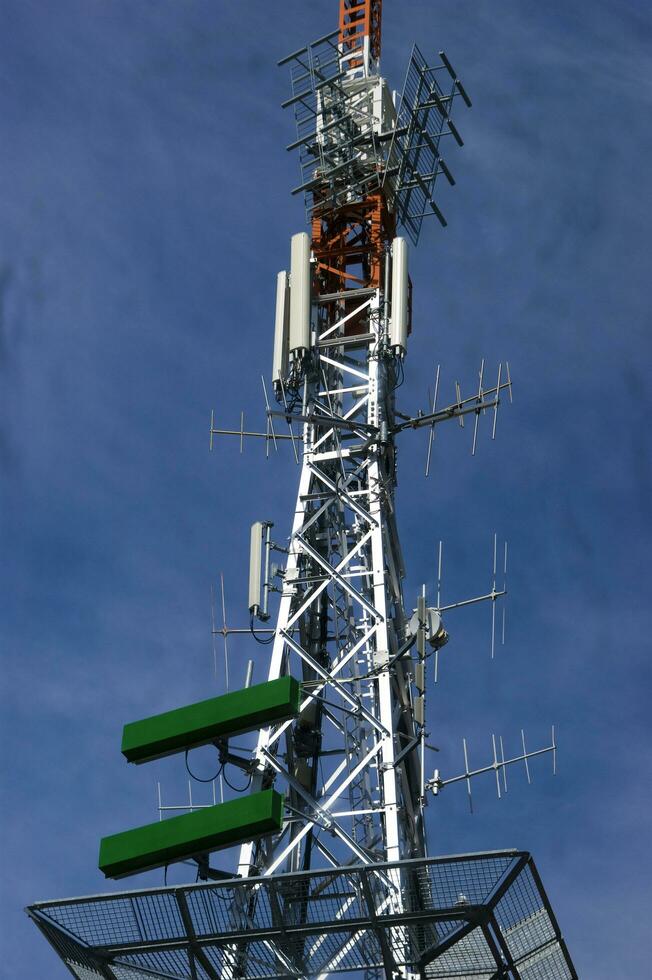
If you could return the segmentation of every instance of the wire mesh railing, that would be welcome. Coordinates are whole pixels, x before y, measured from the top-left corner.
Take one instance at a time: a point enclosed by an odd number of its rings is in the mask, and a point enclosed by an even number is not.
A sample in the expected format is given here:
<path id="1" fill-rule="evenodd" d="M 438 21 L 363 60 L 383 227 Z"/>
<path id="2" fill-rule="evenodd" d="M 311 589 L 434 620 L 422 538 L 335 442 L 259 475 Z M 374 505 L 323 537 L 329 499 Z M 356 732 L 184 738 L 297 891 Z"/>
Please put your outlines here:
<path id="1" fill-rule="evenodd" d="M 387 969 L 406 967 L 426 978 L 460 977 L 469 980 L 488 980 L 497 974 L 526 980 L 572 980 L 577 977 L 533 862 L 525 852 L 510 851 L 328 869 L 269 877 L 249 878 L 37 903 L 27 911 L 78 980 L 137 980 L 140 976 L 196 980 L 238 977 L 253 980 L 283 976 L 309 977 L 334 974 L 387 976 Z"/>

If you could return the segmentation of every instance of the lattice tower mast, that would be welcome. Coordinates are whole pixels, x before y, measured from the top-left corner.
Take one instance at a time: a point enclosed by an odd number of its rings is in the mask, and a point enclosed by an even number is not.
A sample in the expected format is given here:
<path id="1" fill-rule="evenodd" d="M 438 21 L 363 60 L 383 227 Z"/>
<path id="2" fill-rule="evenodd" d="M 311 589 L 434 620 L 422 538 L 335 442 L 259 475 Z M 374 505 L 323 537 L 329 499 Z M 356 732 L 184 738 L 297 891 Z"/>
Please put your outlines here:
<path id="1" fill-rule="evenodd" d="M 382 0 L 340 0 L 339 78 L 318 91 L 317 137 L 328 160 L 329 177 L 321 182 L 319 166 L 314 170 L 311 233 L 293 236 L 290 274 L 280 273 L 274 377 L 277 398 L 303 422 L 301 472 L 269 671 L 270 680 L 289 672 L 302 677 L 305 693 L 299 720 L 260 733 L 253 790 L 263 789 L 280 775 L 287 783 L 286 810 L 294 819 L 286 833 L 241 847 L 239 874 L 272 873 L 354 862 L 372 863 L 426 855 L 423 803 L 423 744 L 423 701 L 400 657 L 411 643 L 401 582 L 404 570 L 395 517 L 396 464 L 394 391 L 401 374 L 410 316 L 406 242 L 397 238 L 391 184 L 382 177 L 387 165 L 378 141 L 394 127 L 395 108 L 385 80 L 379 76 Z M 289 319 L 287 350 L 279 317 Z M 358 144 L 349 166 L 350 144 Z M 418 681 L 424 688 L 425 660 Z"/>
<path id="2" fill-rule="evenodd" d="M 190 858 L 201 883 L 34 904 L 27 910 L 76 978 L 178 977 L 190 980 L 264 980 L 269 977 L 325 979 L 334 974 L 403 980 L 446 977 L 576 980 L 577 975 L 530 854 L 510 851 L 428 858 L 424 821 L 425 793 L 462 780 L 493 772 L 498 792 L 508 766 L 530 758 L 557 750 L 553 731 L 552 746 L 523 754 L 507 761 L 493 738 L 493 764 L 471 771 L 466 754 L 463 775 L 425 780 L 425 694 L 429 656 L 447 641 L 441 611 L 506 595 L 496 588 L 496 545 L 491 593 L 443 607 L 428 608 L 425 593 L 407 610 L 402 590 L 404 571 L 395 517 L 396 435 L 409 428 L 430 427 L 427 471 L 436 423 L 474 417 L 473 450 L 480 416 L 493 409 L 493 435 L 501 390 L 511 391 L 510 377 L 486 389 L 480 367 L 478 393 L 437 410 L 438 378 L 431 411 L 408 417 L 394 406 L 412 321 L 407 244 L 397 225 L 416 243 L 426 214 L 446 222 L 431 194 L 438 173 L 455 183 L 438 147 L 444 136 L 462 144 L 450 112 L 454 97 L 471 102 L 443 51 L 440 66 L 430 67 L 415 45 L 398 105 L 379 73 L 382 0 L 340 0 L 339 29 L 289 56 L 295 115 L 303 181 L 312 232 L 292 236 L 290 269 L 278 274 L 273 372 L 277 411 L 267 402 L 267 433 L 221 430 L 211 425 L 211 444 L 215 434 L 291 441 L 301 471 L 288 548 L 273 544 L 270 523 L 256 522 L 252 534 L 249 610 L 253 620 L 268 621 L 268 594 L 276 588 L 281 597 L 271 638 L 268 683 L 256 684 L 224 695 L 125 725 L 121 750 L 129 762 L 142 763 L 186 751 L 210 743 L 218 747 L 221 769 L 231 763 L 250 775 L 252 795 L 194 808 L 192 812 L 102 838 L 99 865 L 106 877 L 119 878 Z M 239 845 L 238 877 L 209 866 L 211 852 Z M 228 737 L 260 730 L 255 750 L 244 758 Z M 271 565 L 272 550 L 283 552 L 283 569 Z M 275 433 L 274 418 L 290 432 Z"/>

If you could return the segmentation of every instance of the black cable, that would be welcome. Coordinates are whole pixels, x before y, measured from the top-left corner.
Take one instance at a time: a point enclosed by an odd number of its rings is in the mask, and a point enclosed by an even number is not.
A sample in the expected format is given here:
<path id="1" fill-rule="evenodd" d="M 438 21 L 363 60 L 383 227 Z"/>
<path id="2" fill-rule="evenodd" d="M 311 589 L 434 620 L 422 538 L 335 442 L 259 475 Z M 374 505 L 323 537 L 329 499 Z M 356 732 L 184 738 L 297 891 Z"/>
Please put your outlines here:
<path id="1" fill-rule="evenodd" d="M 228 779 L 226 773 L 226 769 L 227 768 L 223 767 L 222 775 L 224 780 L 228 787 L 232 789 L 234 792 L 241 793 L 246 792 L 250 788 L 252 780 L 252 776 L 250 773 L 247 785 L 243 788 L 238 788 L 232 785 Z"/>
<path id="2" fill-rule="evenodd" d="M 405 373 L 403 361 L 399 358 L 395 358 L 395 379 L 399 375 L 401 380 L 395 380 L 394 386 L 394 390 L 398 389 L 404 383 L 405 377 Z"/>
<path id="3" fill-rule="evenodd" d="M 254 618 L 252 614 L 250 622 L 250 630 L 252 635 L 257 642 L 262 645 L 268 645 L 274 642 L 275 636 L 275 632 L 271 636 L 264 640 L 258 637 L 255 631 L 254 626 Z"/>
<path id="4" fill-rule="evenodd" d="M 223 764 L 220 765 L 216 774 L 214 777 L 208 779 L 204 779 L 196 776 L 190 769 L 188 763 L 188 758 L 189 750 L 185 750 L 185 763 L 186 769 L 191 778 L 201 783 L 211 783 L 218 778 L 223 769 Z"/>
<path id="5" fill-rule="evenodd" d="M 279 387 L 278 389 L 275 389 L 275 397 L 277 402 L 282 406 L 285 414 L 292 414 L 297 406 L 302 400 L 301 394 L 293 390 L 284 389 Z"/>

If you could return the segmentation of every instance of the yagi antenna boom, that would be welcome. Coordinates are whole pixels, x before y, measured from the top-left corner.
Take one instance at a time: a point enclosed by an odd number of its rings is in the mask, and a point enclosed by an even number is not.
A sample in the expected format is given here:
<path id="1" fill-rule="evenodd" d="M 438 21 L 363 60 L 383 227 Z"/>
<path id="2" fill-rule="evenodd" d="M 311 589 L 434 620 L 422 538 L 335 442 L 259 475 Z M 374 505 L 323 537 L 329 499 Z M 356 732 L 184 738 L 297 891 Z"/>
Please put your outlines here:
<path id="1" fill-rule="evenodd" d="M 496 737 L 492 734 L 492 751 L 493 761 L 487 765 L 474 770 L 469 767 L 467 743 L 465 738 L 462 739 L 465 769 L 463 773 L 445 779 L 441 778 L 440 773 L 436 770 L 433 778 L 426 783 L 426 787 L 436 795 L 446 786 L 465 781 L 471 810 L 473 812 L 471 780 L 487 773 L 494 773 L 498 798 L 501 798 L 500 774 L 503 776 L 503 790 L 507 792 L 507 784 L 506 771 L 508 767 L 520 763 L 524 764 L 528 785 L 532 782 L 529 764 L 530 760 L 546 754 L 553 754 L 553 775 L 556 775 L 556 757 L 557 745 L 554 725 L 551 732 L 551 744 L 539 749 L 528 751 L 526 747 L 524 730 L 521 731 L 522 754 L 505 759 L 502 737 L 499 738 L 500 756 L 498 755 Z"/>

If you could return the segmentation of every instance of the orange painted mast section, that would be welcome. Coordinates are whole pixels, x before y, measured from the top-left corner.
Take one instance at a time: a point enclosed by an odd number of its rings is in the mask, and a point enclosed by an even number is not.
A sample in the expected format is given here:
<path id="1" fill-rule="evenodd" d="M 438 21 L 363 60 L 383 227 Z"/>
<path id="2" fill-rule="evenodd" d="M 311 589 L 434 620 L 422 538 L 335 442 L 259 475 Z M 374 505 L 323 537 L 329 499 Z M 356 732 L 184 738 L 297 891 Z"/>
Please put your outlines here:
<path id="1" fill-rule="evenodd" d="M 365 38 L 369 38 L 369 46 L 372 60 L 377 63 L 380 59 L 381 45 L 382 0 L 340 0 L 340 44 L 344 53 L 350 54 L 358 51 L 362 57 L 349 67 L 357 67 L 363 63 L 363 57 Z"/>
<path id="2" fill-rule="evenodd" d="M 396 234 L 396 216 L 390 211 L 379 173 L 378 187 L 363 200 L 333 208 L 328 199 L 327 187 L 324 191 L 324 208 L 315 207 L 312 222 L 312 248 L 316 261 L 318 294 L 342 294 L 346 291 L 380 287 L 386 249 Z M 369 66 L 369 77 L 376 76 L 381 52 L 382 0 L 340 0 L 339 39 L 345 70 L 359 72 Z M 333 301 L 340 313 L 349 313 L 359 302 L 359 298 L 341 296 Z M 346 335 L 365 332 L 365 324 L 354 319 L 347 324 Z"/>

